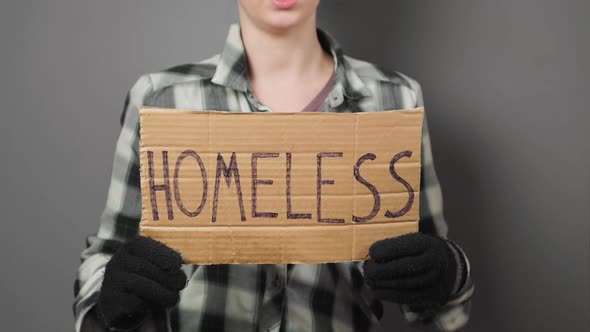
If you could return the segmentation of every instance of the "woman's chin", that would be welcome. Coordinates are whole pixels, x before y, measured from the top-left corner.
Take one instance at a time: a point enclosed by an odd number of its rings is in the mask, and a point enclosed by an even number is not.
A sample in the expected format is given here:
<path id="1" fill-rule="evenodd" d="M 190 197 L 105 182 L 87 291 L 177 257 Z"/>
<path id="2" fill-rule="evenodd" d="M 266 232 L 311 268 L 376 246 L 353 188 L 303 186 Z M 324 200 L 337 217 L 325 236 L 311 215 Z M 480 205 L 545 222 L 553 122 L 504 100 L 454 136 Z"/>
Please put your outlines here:
<path id="1" fill-rule="evenodd" d="M 302 17 L 296 13 L 273 13 L 273 15 L 266 20 L 268 27 L 278 32 L 282 31 L 286 31 L 298 27 L 304 23 L 303 17 Z"/>
<path id="2" fill-rule="evenodd" d="M 240 16 L 246 18 L 260 28 L 278 33 L 289 31 L 310 23 L 310 19 L 314 18 L 317 8 L 319 4 L 319 0 L 239 0 L 240 8 Z"/>

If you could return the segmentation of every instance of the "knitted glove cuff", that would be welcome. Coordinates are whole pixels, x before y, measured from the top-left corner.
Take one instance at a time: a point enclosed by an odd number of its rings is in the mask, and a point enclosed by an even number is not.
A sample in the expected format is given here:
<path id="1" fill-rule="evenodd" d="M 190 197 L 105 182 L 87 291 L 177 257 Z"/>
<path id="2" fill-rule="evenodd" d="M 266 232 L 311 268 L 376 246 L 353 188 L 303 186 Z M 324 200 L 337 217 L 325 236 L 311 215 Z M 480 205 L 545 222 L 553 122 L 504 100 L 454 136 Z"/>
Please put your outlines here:
<path id="1" fill-rule="evenodd" d="M 447 239 L 444 239 L 447 245 L 448 250 L 451 254 L 452 259 L 454 260 L 456 269 L 455 274 L 455 278 L 452 289 L 450 294 L 450 298 L 455 297 L 462 289 L 466 279 L 467 275 L 467 265 L 463 257 L 463 253 L 460 247 L 459 247 L 453 242 Z"/>
<path id="2" fill-rule="evenodd" d="M 124 327 L 118 326 L 109 326 L 106 322 L 107 320 L 104 315 L 101 309 L 100 310 L 100 305 L 95 305 L 94 310 L 98 321 L 102 324 L 104 328 L 111 332 L 131 332 L 135 331 L 145 323 L 147 314 L 140 318 L 136 317 L 129 317 L 129 321 L 137 320 L 134 323 Z"/>

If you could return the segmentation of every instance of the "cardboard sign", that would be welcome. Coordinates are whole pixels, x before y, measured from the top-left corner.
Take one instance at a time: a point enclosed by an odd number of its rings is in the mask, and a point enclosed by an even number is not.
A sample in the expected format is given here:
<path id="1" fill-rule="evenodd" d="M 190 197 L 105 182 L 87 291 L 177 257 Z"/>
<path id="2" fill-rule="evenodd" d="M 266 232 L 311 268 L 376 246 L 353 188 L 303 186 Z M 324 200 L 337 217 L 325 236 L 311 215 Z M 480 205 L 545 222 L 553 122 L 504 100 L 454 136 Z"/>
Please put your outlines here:
<path id="1" fill-rule="evenodd" d="M 186 263 L 200 264 L 249 263 L 307 263 L 336 262 L 367 259 L 369 247 L 378 240 L 418 231 L 419 214 L 420 164 L 423 109 L 360 113 L 232 113 L 145 108 L 140 110 L 141 136 L 140 150 L 142 203 L 141 233 L 162 242 L 181 253 Z"/>

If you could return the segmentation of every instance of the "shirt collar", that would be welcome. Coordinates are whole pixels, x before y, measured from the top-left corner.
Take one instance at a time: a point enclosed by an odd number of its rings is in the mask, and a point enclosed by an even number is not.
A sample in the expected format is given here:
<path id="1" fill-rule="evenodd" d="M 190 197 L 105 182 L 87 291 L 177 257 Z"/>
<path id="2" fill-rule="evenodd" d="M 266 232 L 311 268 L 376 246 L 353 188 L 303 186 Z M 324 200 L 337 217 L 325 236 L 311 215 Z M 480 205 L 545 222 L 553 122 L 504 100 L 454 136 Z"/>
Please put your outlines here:
<path id="1" fill-rule="evenodd" d="M 250 89 L 248 79 L 248 65 L 244 47 L 241 36 L 241 32 L 239 23 L 231 24 L 227 37 L 224 48 L 222 52 L 212 80 L 213 83 L 244 92 L 249 92 Z M 336 106 L 343 102 L 344 97 L 352 99 L 357 99 L 371 95 L 369 90 L 347 60 L 341 48 L 336 40 L 326 32 L 318 28 L 317 31 L 319 40 L 323 48 L 330 51 L 334 59 L 336 76 L 334 87 L 330 94 L 330 102 L 331 106 Z"/>

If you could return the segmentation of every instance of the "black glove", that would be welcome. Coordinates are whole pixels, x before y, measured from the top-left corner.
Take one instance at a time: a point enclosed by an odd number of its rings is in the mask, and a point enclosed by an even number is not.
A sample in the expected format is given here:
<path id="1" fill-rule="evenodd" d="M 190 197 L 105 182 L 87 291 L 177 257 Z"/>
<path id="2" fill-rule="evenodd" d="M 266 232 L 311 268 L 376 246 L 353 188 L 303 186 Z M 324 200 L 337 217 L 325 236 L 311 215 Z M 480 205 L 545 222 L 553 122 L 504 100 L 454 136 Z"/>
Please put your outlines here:
<path id="1" fill-rule="evenodd" d="M 447 303 L 453 290 L 457 276 L 457 262 L 453 253 L 444 239 L 434 236 L 417 233 L 414 233 L 378 241 L 372 245 L 369 254 L 371 258 L 363 263 L 365 280 L 377 299 L 408 305 L 411 311 L 422 312 L 435 309 Z"/>
<path id="2" fill-rule="evenodd" d="M 134 329 L 142 324 L 150 310 L 155 310 L 174 306 L 179 301 L 179 293 L 186 285 L 186 275 L 181 269 L 182 259 L 180 254 L 161 243 L 146 237 L 139 237 L 125 244 L 118 250 L 107 264 L 97 307 L 97 312 L 108 328 L 126 330 Z"/>

